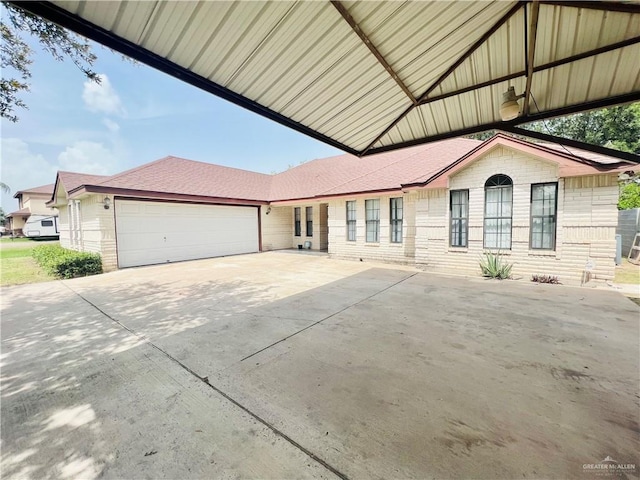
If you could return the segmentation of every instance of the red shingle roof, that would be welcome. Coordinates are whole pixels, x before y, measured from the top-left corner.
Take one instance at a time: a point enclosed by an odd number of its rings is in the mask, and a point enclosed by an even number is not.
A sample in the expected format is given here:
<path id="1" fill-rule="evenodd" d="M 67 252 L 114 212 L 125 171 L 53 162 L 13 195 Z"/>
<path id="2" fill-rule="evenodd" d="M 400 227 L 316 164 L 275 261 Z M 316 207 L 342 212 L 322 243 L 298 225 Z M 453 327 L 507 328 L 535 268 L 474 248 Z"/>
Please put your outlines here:
<path id="1" fill-rule="evenodd" d="M 539 143 L 538 145 L 557 151 L 562 154 L 572 155 L 586 160 L 595 162 L 604 165 L 608 165 L 620 163 L 620 159 L 572 147 L 549 143 Z"/>
<path id="2" fill-rule="evenodd" d="M 432 175 L 483 143 L 476 140 L 458 138 L 360 158 L 349 154 L 311 161 L 274 176 L 269 200 L 281 200 L 335 195 L 369 191 L 398 189 L 403 185 L 426 173 Z"/>
<path id="3" fill-rule="evenodd" d="M 187 195 L 250 200 L 266 200 L 268 195 L 272 176 L 264 174 L 169 156 L 159 160 L 146 164 L 107 178 L 94 185 L 121 189 L 171 193 Z"/>
<path id="4" fill-rule="evenodd" d="M 43 186 L 34 187 L 17 191 L 14 195 L 14 198 L 16 198 L 20 195 L 25 193 L 38 194 L 46 194 L 51 195 L 53 192 L 54 184 L 41 185 Z"/>
<path id="5" fill-rule="evenodd" d="M 6 215 L 6 217 L 25 216 L 29 216 L 31 213 L 29 209 L 27 208 L 23 208 L 17 211 L 13 212 L 12 212 Z"/>
<path id="6" fill-rule="evenodd" d="M 110 177 L 109 176 L 85 174 L 80 173 L 59 171 L 58 174 L 58 178 L 67 192 L 69 192 L 84 185 L 94 185 Z M 51 191 L 53 193 L 53 187 Z"/>
<path id="7" fill-rule="evenodd" d="M 90 186 L 131 192 L 134 196 L 143 192 L 250 201 L 279 201 L 377 191 L 401 189 L 403 185 L 420 184 L 429 181 L 445 169 L 479 148 L 489 147 L 491 143 L 506 141 L 510 138 L 501 134 L 486 142 L 461 138 L 452 139 L 369 156 L 363 159 L 349 154 L 314 160 L 275 175 L 269 175 L 170 156 L 126 171 L 113 176 L 86 175 L 59 171 L 59 178 L 68 193 L 83 186 Z M 562 147 L 546 144 L 539 147 L 531 143 L 513 139 L 512 145 L 522 145 L 525 150 L 556 157 L 551 151 L 557 151 L 558 158 L 597 173 L 597 169 L 584 164 L 581 157 L 611 169 L 621 162 L 616 159 L 576 149 L 568 149 L 571 154 L 580 157 L 572 159 Z"/>

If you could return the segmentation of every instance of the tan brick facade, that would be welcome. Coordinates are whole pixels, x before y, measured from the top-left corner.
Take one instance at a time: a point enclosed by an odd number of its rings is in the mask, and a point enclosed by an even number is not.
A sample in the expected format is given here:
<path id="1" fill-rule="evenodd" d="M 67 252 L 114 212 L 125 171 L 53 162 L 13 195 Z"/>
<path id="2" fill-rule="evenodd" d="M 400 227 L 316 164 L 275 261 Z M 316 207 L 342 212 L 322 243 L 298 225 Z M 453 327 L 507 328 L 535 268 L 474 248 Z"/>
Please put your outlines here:
<path id="1" fill-rule="evenodd" d="M 469 275 L 480 275 L 478 264 L 483 254 L 484 196 L 484 184 L 489 177 L 500 172 L 513 180 L 512 249 L 503 252 L 508 262 L 514 264 L 513 275 L 528 280 L 534 274 L 556 275 L 562 283 L 579 285 L 588 260 L 596 264 L 591 277 L 596 281 L 612 280 L 614 275 L 615 235 L 617 212 L 618 187 L 615 174 L 558 179 L 558 165 L 499 146 L 449 179 L 449 189 L 423 189 L 402 193 L 404 201 L 403 244 L 391 244 L 389 238 L 389 199 L 394 196 L 368 196 L 350 199 L 342 198 L 331 201 L 329 207 L 330 253 L 338 258 L 367 259 L 416 264 L 428 271 Z M 558 181 L 556 245 L 555 250 L 532 250 L 529 245 L 531 196 L 531 184 Z M 467 248 L 451 247 L 449 237 L 449 192 L 453 189 L 469 189 L 469 239 Z M 381 211 L 380 230 L 380 242 L 373 244 L 365 242 L 364 198 L 380 198 Z M 357 238 L 355 242 L 346 241 L 346 200 L 357 200 Z"/>
<path id="2" fill-rule="evenodd" d="M 583 168 L 574 160 L 553 161 L 554 155 L 537 155 L 535 149 L 523 150 L 507 145 L 498 144 L 453 167 L 451 171 L 425 185 L 377 193 L 338 196 L 298 201 L 281 201 L 261 207 L 260 221 L 262 250 L 294 249 L 310 240 L 313 250 L 327 250 L 334 257 L 416 265 L 428 271 L 480 276 L 479 262 L 485 250 L 483 243 L 485 199 L 485 182 L 495 174 L 507 175 L 512 181 L 511 249 L 502 250 L 507 261 L 513 264 L 513 276 L 528 281 L 533 274 L 555 275 L 564 284 L 580 284 L 587 262 L 595 265 L 591 278 L 597 282 L 612 280 L 614 275 L 615 238 L 618 192 L 616 172 L 595 174 L 593 169 L 576 173 L 573 165 Z M 72 201 L 79 202 L 79 210 L 72 219 L 65 198 L 59 193 L 61 242 L 63 246 L 102 254 L 104 270 L 117 269 L 116 236 L 113 204 L 109 210 L 104 208 L 104 195 L 91 194 Z M 532 184 L 557 183 L 557 201 L 555 249 L 533 250 L 530 244 L 531 205 Z M 450 190 L 469 190 L 468 241 L 465 247 L 450 247 Z M 379 239 L 375 242 L 366 241 L 366 199 L 379 199 Z M 391 198 L 403 198 L 402 241 L 397 243 L 391 241 Z M 356 238 L 352 241 L 347 240 L 346 201 L 356 201 Z M 307 236 L 306 224 L 307 206 L 312 208 L 313 236 Z M 296 207 L 300 208 L 301 236 L 295 236 L 294 212 Z M 79 218 L 81 232 L 69 230 L 74 218 Z"/>

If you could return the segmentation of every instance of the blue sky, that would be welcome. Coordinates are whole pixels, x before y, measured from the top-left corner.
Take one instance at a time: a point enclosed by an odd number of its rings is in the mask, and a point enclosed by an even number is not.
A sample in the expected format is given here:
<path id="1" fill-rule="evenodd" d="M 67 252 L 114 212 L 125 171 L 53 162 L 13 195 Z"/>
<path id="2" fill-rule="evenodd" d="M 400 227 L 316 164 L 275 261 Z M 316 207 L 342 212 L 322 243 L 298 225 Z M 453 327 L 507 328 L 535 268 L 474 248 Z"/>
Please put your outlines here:
<path id="1" fill-rule="evenodd" d="M 305 161 L 343 153 L 338 150 L 236 106 L 142 64 L 134 64 L 103 47 L 94 44 L 94 52 L 99 56 L 93 70 L 104 76 L 101 85 L 89 82 L 70 61 L 57 62 L 27 38 L 34 51 L 34 62 L 32 66 L 31 91 L 22 96 L 29 108 L 16 110 L 20 119 L 16 124 L 1 119 L 1 180 L 12 188 L 11 194 L 2 194 L 2 206 L 7 213 L 17 209 L 17 201 L 12 197 L 15 191 L 54 182 L 57 170 L 99 174 L 113 174 L 170 155 L 266 173 L 279 172 Z"/>

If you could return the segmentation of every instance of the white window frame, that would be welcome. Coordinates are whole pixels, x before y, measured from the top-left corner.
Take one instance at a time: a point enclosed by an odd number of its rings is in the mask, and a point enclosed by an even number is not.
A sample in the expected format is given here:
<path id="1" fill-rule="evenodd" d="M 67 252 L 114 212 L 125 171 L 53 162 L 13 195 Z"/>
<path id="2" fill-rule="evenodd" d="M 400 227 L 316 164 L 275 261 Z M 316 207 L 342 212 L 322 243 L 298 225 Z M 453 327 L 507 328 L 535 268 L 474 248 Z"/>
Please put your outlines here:
<path id="1" fill-rule="evenodd" d="M 294 236 L 296 237 L 300 237 L 301 235 L 301 207 L 294 207 Z"/>
<path id="2" fill-rule="evenodd" d="M 403 243 L 403 197 L 395 197 L 390 199 L 390 243 Z"/>
<path id="3" fill-rule="evenodd" d="M 489 178 L 485 184 L 483 243 L 484 249 L 495 250 L 511 250 L 512 246 L 513 199 L 513 181 L 508 175 L 498 174 Z M 488 225 L 490 221 L 495 221 L 496 227 L 495 238 L 495 242 L 488 241 L 488 236 L 495 234 L 489 231 Z M 488 215 L 489 203 L 495 204 L 495 214 Z M 498 201 L 492 202 L 488 202 L 491 193 L 491 196 L 499 197 Z"/>
<path id="4" fill-rule="evenodd" d="M 366 243 L 379 243 L 380 233 L 380 199 L 366 199 L 365 202 L 366 235 Z"/>
<path id="5" fill-rule="evenodd" d="M 305 208 L 305 232 L 307 237 L 313 237 L 313 208 L 312 206 L 308 206 L 306 207 Z"/>
<path id="6" fill-rule="evenodd" d="M 347 241 L 355 242 L 357 235 L 357 205 L 355 200 L 351 201 L 346 201 L 346 225 L 347 233 L 346 237 Z"/>
<path id="7" fill-rule="evenodd" d="M 531 184 L 530 210 L 530 236 L 529 245 L 531 250 L 540 250 L 555 251 L 556 247 L 557 221 L 558 182 L 548 182 L 544 183 Z M 553 192 L 553 198 L 545 197 L 545 187 L 554 187 Z M 539 188 L 542 189 L 542 198 L 538 199 L 534 199 L 534 191 Z M 535 209 L 535 204 L 541 202 L 542 213 L 534 214 Z M 540 233 L 540 244 L 534 241 L 534 237 L 538 233 Z M 541 226 L 541 231 L 537 233 L 537 226 Z M 547 246 L 545 246 L 545 234 L 548 240 Z M 545 224 L 549 228 L 545 231 Z"/>
<path id="8" fill-rule="evenodd" d="M 469 227 L 468 223 L 469 217 L 469 189 L 450 190 L 450 204 L 449 208 L 450 216 L 450 223 L 449 246 L 456 248 L 468 248 L 468 233 Z M 459 199 L 454 204 L 454 198 L 459 196 L 463 197 Z"/>

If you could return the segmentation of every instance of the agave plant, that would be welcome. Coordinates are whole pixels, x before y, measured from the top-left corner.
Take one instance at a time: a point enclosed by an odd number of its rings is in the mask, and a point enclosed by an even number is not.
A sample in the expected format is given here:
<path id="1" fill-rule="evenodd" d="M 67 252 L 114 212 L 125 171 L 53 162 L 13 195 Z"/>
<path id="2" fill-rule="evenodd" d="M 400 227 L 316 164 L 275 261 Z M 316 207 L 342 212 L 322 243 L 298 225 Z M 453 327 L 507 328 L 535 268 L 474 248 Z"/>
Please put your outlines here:
<path id="1" fill-rule="evenodd" d="M 513 265 L 506 262 L 503 255 L 498 251 L 497 253 L 485 252 L 484 256 L 479 263 L 483 276 L 498 279 L 506 279 L 510 278 Z"/>

